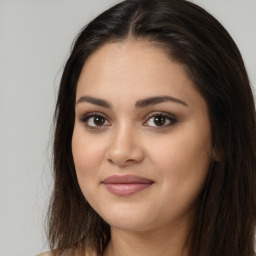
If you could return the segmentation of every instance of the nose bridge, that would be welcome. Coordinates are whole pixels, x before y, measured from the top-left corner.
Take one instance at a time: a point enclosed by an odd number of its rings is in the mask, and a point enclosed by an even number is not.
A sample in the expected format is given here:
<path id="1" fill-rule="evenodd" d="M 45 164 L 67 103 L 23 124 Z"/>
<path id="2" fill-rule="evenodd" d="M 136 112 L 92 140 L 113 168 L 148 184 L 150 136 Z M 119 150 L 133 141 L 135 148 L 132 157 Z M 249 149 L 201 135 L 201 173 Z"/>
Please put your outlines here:
<path id="1" fill-rule="evenodd" d="M 129 163 L 136 162 L 140 162 L 143 158 L 143 153 L 142 148 L 139 141 L 139 134 L 136 128 L 136 127 L 131 124 L 125 123 L 123 123 L 114 128 L 112 136 L 111 142 L 108 149 L 107 150 L 107 156 L 108 160 L 118 165 L 126 165 Z"/>

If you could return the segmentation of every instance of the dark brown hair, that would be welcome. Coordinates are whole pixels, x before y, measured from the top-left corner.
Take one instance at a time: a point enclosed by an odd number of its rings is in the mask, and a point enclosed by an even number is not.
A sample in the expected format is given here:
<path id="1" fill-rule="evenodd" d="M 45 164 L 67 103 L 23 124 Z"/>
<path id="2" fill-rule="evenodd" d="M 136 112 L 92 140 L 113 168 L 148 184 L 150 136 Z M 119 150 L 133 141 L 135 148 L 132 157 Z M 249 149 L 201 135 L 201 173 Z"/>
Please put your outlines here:
<path id="1" fill-rule="evenodd" d="M 59 90 L 55 114 L 54 163 L 54 189 L 49 209 L 49 224 L 48 235 L 51 249 L 58 255 L 74 255 L 90 248 L 100 255 L 110 239 L 110 227 L 88 204 L 79 187 L 76 175 L 71 148 L 71 143 L 74 124 L 76 86 L 82 68 L 88 57 L 100 47 L 108 42 L 121 41 L 129 38 L 146 40 L 159 46 L 174 59 L 185 66 L 186 70 L 197 89 L 207 102 L 211 125 L 214 151 L 218 153 L 220 160 L 211 163 L 205 185 L 199 199 L 199 205 L 192 230 L 189 237 L 190 243 L 189 256 L 250 256 L 254 254 L 253 250 L 256 209 L 256 145 L 255 106 L 247 74 L 239 50 L 229 34 L 217 20 L 204 10 L 193 3 L 182 0 L 128 0 L 117 4 L 98 16 L 86 26 L 82 30 L 73 44 L 72 51 L 64 69 Z"/>

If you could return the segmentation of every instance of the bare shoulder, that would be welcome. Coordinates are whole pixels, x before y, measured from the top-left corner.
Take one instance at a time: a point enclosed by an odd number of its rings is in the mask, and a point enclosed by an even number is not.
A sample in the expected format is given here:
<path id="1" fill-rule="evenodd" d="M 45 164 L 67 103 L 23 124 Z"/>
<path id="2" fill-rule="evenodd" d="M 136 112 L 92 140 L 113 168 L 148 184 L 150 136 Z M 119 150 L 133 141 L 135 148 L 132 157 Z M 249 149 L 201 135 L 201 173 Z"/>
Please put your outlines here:
<path id="1" fill-rule="evenodd" d="M 73 250 L 67 249 L 65 251 L 60 254 L 63 256 L 73 256 L 77 255 Z M 35 256 L 53 256 L 53 253 L 50 251 L 46 252 L 44 252 L 37 255 Z M 94 252 L 90 250 L 86 250 L 85 255 L 86 256 L 96 256 Z"/>
<path id="2" fill-rule="evenodd" d="M 42 253 L 41 253 L 35 256 L 51 256 L 53 255 L 49 252 L 44 252 Z"/>

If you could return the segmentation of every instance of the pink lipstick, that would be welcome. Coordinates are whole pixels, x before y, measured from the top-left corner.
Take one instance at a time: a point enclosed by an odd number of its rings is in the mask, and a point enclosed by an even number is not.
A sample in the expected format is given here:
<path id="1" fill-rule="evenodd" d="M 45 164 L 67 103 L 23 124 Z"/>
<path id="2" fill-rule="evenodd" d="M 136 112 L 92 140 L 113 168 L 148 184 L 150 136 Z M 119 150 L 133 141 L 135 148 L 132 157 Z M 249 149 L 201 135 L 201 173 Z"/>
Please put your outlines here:
<path id="1" fill-rule="evenodd" d="M 102 184 L 103 183 L 109 192 L 115 195 L 122 196 L 129 196 L 140 191 L 145 189 L 152 185 L 154 182 L 151 180 L 141 177 L 133 175 L 113 175 L 103 180 Z"/>

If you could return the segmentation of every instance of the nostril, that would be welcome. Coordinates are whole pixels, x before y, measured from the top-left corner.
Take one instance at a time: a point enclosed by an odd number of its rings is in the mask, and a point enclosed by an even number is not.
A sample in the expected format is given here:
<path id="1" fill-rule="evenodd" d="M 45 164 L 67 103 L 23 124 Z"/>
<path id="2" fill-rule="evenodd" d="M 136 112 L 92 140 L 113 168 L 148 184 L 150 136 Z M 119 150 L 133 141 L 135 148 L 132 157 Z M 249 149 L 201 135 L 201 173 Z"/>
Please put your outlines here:
<path id="1" fill-rule="evenodd" d="M 143 152 L 141 149 L 137 149 L 133 148 L 132 150 L 126 151 L 108 150 L 106 153 L 106 158 L 110 163 L 115 164 L 119 166 L 124 166 L 140 162 L 143 160 L 144 156 Z"/>
<path id="2" fill-rule="evenodd" d="M 112 134 L 112 136 L 113 136 L 109 142 L 110 144 L 106 148 L 105 157 L 110 163 L 115 164 L 119 166 L 124 166 L 129 165 L 135 163 L 141 162 L 144 157 L 144 154 L 142 144 L 140 139 L 137 135 L 136 137 L 136 132 L 133 128 L 132 130 L 130 125 L 122 125 L 117 128 Z"/>
<path id="3" fill-rule="evenodd" d="M 132 163 L 136 162 L 135 160 L 131 159 L 121 159 L 113 158 L 115 159 L 110 158 L 110 159 L 107 160 L 112 164 L 115 164 L 119 166 L 125 166 Z"/>

